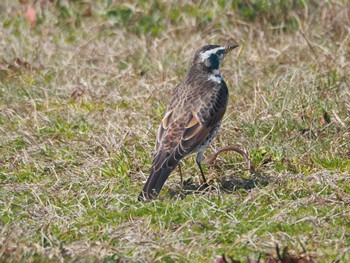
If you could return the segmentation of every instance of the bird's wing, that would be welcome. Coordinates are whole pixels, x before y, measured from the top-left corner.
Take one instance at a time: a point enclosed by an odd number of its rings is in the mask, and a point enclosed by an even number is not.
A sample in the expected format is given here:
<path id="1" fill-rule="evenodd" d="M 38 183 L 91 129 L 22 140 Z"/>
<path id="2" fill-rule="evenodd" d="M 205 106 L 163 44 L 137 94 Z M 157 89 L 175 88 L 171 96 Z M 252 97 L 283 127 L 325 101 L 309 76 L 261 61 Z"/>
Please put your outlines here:
<path id="1" fill-rule="evenodd" d="M 169 154 L 174 160 L 169 159 L 167 165 L 172 167 L 172 163 L 178 161 L 188 154 L 195 150 L 208 136 L 222 118 L 226 110 L 228 93 L 226 84 L 223 81 L 222 83 L 214 85 L 209 92 L 202 94 L 195 94 L 184 99 L 180 97 L 175 103 L 172 103 L 165 113 L 160 126 L 157 138 L 158 149 L 156 149 L 156 153 L 163 151 L 168 152 Z M 161 163 L 154 163 L 158 167 L 162 167 Z M 186 99 L 186 104 L 181 102 L 185 100 Z M 160 162 L 164 162 L 166 160 L 159 160 Z M 186 88 L 186 90 L 191 90 L 190 88 Z"/>
<path id="2" fill-rule="evenodd" d="M 192 152 L 203 143 L 213 129 L 222 118 L 226 109 L 228 92 L 226 84 L 223 81 L 220 85 L 216 84 L 216 88 L 206 94 L 196 94 L 181 96 L 181 89 L 180 87 L 174 95 L 172 101 L 163 117 L 158 131 L 156 151 L 154 157 L 149 178 L 144 187 L 143 194 L 151 198 L 157 196 L 169 175 L 183 157 Z M 191 87 L 187 87 L 186 90 L 190 90 Z"/>
<path id="3" fill-rule="evenodd" d="M 183 124 L 177 123 L 176 119 L 173 123 L 169 123 L 171 116 L 171 111 L 168 112 L 163 119 L 159 130 L 158 139 L 159 149 L 157 150 L 153 166 L 161 169 L 164 165 L 171 167 L 177 164 L 182 158 L 195 150 L 201 144 L 202 144 L 209 135 L 212 130 L 221 119 L 225 112 L 225 107 L 220 107 L 219 109 L 210 111 L 210 110 L 197 111 L 191 110 L 186 114 L 185 121 Z M 162 152 L 166 152 L 168 155 L 163 156 Z M 161 156 L 164 158 L 159 158 Z"/>

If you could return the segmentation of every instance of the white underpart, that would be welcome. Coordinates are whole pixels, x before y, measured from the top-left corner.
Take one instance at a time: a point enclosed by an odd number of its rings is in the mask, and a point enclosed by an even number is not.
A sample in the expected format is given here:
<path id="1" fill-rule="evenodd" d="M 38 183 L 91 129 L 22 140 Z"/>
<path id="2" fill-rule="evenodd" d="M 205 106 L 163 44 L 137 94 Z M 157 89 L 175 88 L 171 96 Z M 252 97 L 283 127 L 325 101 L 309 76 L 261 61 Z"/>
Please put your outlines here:
<path id="1" fill-rule="evenodd" d="M 207 59 L 212 55 L 210 54 L 213 54 L 219 51 L 220 50 L 225 50 L 225 47 L 216 47 L 218 48 L 211 49 L 204 52 L 200 54 L 201 60 L 202 62 Z"/>
<path id="2" fill-rule="evenodd" d="M 213 70 L 212 74 L 210 74 L 208 80 L 213 81 L 220 84 L 221 83 L 223 79 L 219 70 Z"/>

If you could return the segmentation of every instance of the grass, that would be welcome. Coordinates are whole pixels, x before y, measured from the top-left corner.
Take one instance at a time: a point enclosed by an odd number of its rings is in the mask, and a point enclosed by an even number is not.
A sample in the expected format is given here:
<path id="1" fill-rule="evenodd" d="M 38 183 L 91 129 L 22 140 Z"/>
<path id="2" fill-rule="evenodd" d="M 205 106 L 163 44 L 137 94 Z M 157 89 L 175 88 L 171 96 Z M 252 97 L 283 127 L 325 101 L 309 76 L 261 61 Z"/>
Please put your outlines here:
<path id="1" fill-rule="evenodd" d="M 242 262 L 262 256 L 267 262 L 266 252 L 276 256 L 275 246 L 288 247 L 289 253 L 316 262 L 350 261 L 350 176 L 350 121 L 349 6 L 348 1 L 202 1 L 202 5 L 180 1 L 53 1 L 19 2 L 6 0 L 0 4 L 0 215 L 0 261 L 11 262 L 23 261 L 36 262 L 76 261 L 107 262 L 121 261 L 140 262 L 214 262 L 217 256 L 224 254 Z M 229 43 L 237 41 L 241 47 L 225 60 L 222 72 L 230 90 L 229 106 L 219 135 L 206 155 L 221 147 L 238 144 L 249 152 L 258 174 L 254 176 L 248 175 L 241 157 L 233 153 L 221 154 L 214 166 L 205 165 L 206 174 L 216 188 L 204 195 L 180 190 L 177 170 L 167 182 L 158 201 L 139 203 L 136 199 L 148 175 L 155 143 L 155 136 L 170 90 L 183 78 L 196 47 L 210 43 Z M 186 178 L 199 175 L 193 157 L 185 159 L 182 168 Z M 22 15 L 30 4 L 35 8 L 37 17 L 36 26 L 31 26 Z"/>

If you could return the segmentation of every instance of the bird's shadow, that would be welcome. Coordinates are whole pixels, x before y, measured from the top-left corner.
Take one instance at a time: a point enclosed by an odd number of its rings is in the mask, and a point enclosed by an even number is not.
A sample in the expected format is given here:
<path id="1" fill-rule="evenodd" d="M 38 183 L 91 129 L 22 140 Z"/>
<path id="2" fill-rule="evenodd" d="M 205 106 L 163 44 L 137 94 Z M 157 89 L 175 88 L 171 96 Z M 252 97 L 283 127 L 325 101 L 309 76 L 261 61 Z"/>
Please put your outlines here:
<path id="1" fill-rule="evenodd" d="M 270 183 L 272 179 L 268 176 L 261 173 L 256 172 L 248 177 L 233 175 L 225 176 L 217 180 L 217 183 L 208 185 L 201 185 L 193 181 L 191 178 L 185 181 L 182 188 L 173 189 L 169 189 L 170 194 L 171 198 L 176 197 L 184 198 L 188 195 L 199 194 L 212 194 L 218 192 L 233 193 L 236 191 L 241 189 L 249 191 L 250 190 L 257 187 L 265 187 Z"/>

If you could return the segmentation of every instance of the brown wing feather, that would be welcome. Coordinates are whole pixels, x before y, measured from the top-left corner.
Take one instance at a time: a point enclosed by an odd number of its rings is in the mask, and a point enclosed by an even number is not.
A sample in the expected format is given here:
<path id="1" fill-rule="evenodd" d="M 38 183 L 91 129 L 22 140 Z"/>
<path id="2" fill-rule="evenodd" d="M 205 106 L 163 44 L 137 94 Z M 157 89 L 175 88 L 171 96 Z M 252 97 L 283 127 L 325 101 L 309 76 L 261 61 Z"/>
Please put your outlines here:
<path id="1" fill-rule="evenodd" d="M 210 122 L 202 124 L 198 121 L 198 123 L 194 126 L 185 129 L 182 137 L 178 146 L 181 151 L 177 150 L 178 152 L 181 156 L 181 158 L 195 150 L 196 150 L 197 147 L 203 143 L 209 135 L 213 128 L 215 128 L 216 124 L 221 120 L 225 112 L 225 108 L 220 108 L 213 117 Z M 193 118 L 197 118 L 199 117 L 193 116 L 191 117 Z M 180 157 L 176 156 L 176 160 Z"/>
<path id="2" fill-rule="evenodd" d="M 160 142 L 163 136 L 165 130 L 167 130 L 169 126 L 170 121 L 172 116 L 173 110 L 171 110 L 165 113 L 163 118 L 159 127 L 157 138 L 157 142 L 156 149 L 158 149 L 159 145 Z"/>

